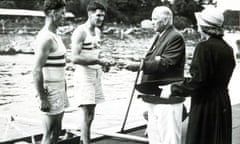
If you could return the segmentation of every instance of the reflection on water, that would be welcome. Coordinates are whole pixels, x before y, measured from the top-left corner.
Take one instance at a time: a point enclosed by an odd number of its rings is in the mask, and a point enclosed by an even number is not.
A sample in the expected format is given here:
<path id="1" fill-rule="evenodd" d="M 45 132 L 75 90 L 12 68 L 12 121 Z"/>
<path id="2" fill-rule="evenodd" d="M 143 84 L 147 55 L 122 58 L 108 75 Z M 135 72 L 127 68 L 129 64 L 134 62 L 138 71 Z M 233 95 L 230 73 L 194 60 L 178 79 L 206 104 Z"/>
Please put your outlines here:
<path id="1" fill-rule="evenodd" d="M 32 82 L 32 77 L 31 70 L 33 63 L 33 55 L 17 54 L 19 55 L 1 55 L 0 58 L 0 105 L 4 105 L 12 103 L 19 102 L 26 100 L 34 95 L 34 88 Z M 151 36 L 142 36 L 141 38 L 131 37 L 126 38 L 121 41 L 118 37 L 106 36 L 105 35 L 103 45 L 103 54 L 107 56 L 116 60 L 124 59 L 127 60 L 137 60 L 144 55 L 151 42 Z M 129 87 L 132 87 L 135 75 L 134 73 L 123 70 L 119 70 L 117 67 L 113 67 L 110 72 L 105 74 L 103 78 L 103 86 L 107 100 L 110 100 L 126 98 L 126 93 L 129 89 Z M 14 47 L 25 45 L 24 49 L 32 50 L 32 43 L 34 36 L 17 35 L 13 37 L 14 41 Z M 73 86 L 72 77 L 72 64 L 68 62 L 66 69 L 66 73 L 68 85 L 68 89 L 69 97 L 72 97 L 72 90 Z M 11 38 L 11 35 L 5 35 L 5 39 Z M 65 41 L 70 41 L 65 36 Z M 69 57 L 70 51 L 69 49 L 68 55 Z"/>
<path id="2" fill-rule="evenodd" d="M 30 55 L 17 55 L 15 56 L 0 56 L 0 63 L 1 61 L 0 70 L 0 105 L 18 101 L 22 100 L 17 98 L 15 97 L 22 97 L 26 96 L 31 93 L 32 93 L 32 89 L 31 82 L 32 82 L 31 78 L 31 74 L 32 56 Z"/>
<path id="3" fill-rule="evenodd" d="M 7 122 L 1 115 L 5 116 L 12 115 L 17 115 L 24 118 L 30 119 L 30 122 L 23 121 L 21 125 L 19 121 L 15 121 L 17 125 L 29 134 L 40 133 L 42 129 L 41 124 L 32 123 L 31 120 L 36 121 L 40 121 L 40 116 L 38 106 L 36 102 L 31 70 L 33 65 L 34 55 L 18 54 L 16 55 L 0 55 L 0 124 L 0 129 L 5 131 Z M 127 102 L 130 96 L 135 77 L 135 73 L 124 70 L 121 70 L 116 67 L 112 67 L 109 73 L 105 73 L 103 76 L 103 88 L 106 102 L 97 108 L 95 120 L 92 127 L 101 129 L 105 128 L 109 128 L 109 126 L 119 126 L 125 113 L 125 107 L 127 107 Z M 104 38 L 103 49 L 104 49 L 103 54 L 116 60 L 124 59 L 127 60 L 135 60 L 140 58 L 147 49 L 150 38 L 145 38 L 143 37 L 138 39 L 132 38 L 121 40 L 115 37 L 107 36 Z M 70 102 L 70 105 L 73 99 L 73 66 L 71 63 L 67 63 L 66 70 L 66 76 L 68 88 L 68 94 Z M 78 125 L 78 115 L 71 113 L 66 113 L 64 117 L 63 126 L 73 124 L 75 129 Z M 13 128 L 8 131 L 7 138 L 11 139 L 20 137 L 19 133 Z M 132 113 L 131 117 L 134 121 L 138 121 L 141 116 L 141 111 Z M 21 39 L 21 36 L 14 36 L 18 39 L 23 42 L 25 38 Z M 33 36 L 29 38 L 28 43 L 32 43 Z M 63 38 L 68 45 L 69 39 Z M 0 142 L 4 135 L 0 134 Z M 31 44 L 25 48 L 31 49 Z M 68 58 L 70 54 L 70 50 L 68 48 Z M 107 111 L 110 107 L 112 111 Z M 132 109 L 136 106 L 132 106 Z"/>

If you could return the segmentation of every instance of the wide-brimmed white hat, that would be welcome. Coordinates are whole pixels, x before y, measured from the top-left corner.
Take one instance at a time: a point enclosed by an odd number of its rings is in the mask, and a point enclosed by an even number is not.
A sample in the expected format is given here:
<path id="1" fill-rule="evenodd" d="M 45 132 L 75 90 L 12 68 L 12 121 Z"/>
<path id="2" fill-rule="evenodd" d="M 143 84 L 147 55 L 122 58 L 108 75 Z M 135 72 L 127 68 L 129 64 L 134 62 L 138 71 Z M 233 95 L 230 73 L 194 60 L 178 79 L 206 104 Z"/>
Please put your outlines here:
<path id="1" fill-rule="evenodd" d="M 221 27 L 223 26 L 224 18 L 222 11 L 221 11 L 218 9 L 213 7 L 209 7 L 203 10 L 203 11 L 199 13 L 195 13 L 196 18 L 198 23 L 200 26 L 213 27 Z"/>

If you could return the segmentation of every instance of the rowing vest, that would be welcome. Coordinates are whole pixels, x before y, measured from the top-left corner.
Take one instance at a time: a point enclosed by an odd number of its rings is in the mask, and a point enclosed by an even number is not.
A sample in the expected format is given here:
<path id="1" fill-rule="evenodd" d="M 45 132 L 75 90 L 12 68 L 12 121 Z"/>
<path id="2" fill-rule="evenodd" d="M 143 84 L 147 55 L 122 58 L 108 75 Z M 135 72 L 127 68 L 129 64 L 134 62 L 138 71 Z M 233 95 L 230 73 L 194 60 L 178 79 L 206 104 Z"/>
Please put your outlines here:
<path id="1" fill-rule="evenodd" d="M 90 32 L 89 30 L 86 30 L 85 25 L 81 25 L 85 28 L 82 28 L 85 30 L 86 34 L 86 36 L 82 46 L 81 54 L 79 55 L 85 55 L 83 56 L 91 57 L 95 59 L 98 59 L 100 55 L 101 49 L 101 42 L 100 37 L 96 36 L 98 35 L 93 36 Z M 86 67 L 93 69 L 99 69 L 102 67 L 99 65 L 89 65 Z"/>
<path id="2" fill-rule="evenodd" d="M 44 81 L 61 81 L 65 80 L 65 69 L 66 61 L 65 57 L 66 49 L 64 44 L 63 43 L 61 38 L 55 34 L 51 32 L 49 32 L 52 36 L 54 41 L 57 43 L 57 47 L 56 51 L 52 52 L 50 52 L 48 57 L 47 58 L 46 62 L 43 68 L 43 73 Z"/>

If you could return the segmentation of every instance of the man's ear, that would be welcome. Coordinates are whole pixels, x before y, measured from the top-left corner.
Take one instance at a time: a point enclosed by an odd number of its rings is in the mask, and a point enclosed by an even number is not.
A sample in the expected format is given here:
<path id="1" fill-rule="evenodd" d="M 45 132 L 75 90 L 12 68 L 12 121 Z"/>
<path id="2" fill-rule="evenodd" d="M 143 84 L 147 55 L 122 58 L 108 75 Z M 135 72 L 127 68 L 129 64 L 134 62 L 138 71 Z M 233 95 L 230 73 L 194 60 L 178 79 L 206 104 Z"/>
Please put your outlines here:
<path id="1" fill-rule="evenodd" d="M 54 10 L 49 10 L 48 13 L 49 16 L 53 17 L 55 15 Z"/>
<path id="2" fill-rule="evenodd" d="M 88 11 L 88 17 L 92 17 L 90 16 L 95 12 L 91 11 Z"/>
<path id="3" fill-rule="evenodd" d="M 55 15 L 56 11 L 55 10 L 51 10 L 49 13 L 49 16 L 52 17 L 52 18 L 55 22 L 56 17 L 56 13 Z"/>
<path id="4" fill-rule="evenodd" d="M 167 17 L 165 17 L 164 19 L 164 23 L 165 27 L 169 22 L 170 24 L 170 19 Z"/>

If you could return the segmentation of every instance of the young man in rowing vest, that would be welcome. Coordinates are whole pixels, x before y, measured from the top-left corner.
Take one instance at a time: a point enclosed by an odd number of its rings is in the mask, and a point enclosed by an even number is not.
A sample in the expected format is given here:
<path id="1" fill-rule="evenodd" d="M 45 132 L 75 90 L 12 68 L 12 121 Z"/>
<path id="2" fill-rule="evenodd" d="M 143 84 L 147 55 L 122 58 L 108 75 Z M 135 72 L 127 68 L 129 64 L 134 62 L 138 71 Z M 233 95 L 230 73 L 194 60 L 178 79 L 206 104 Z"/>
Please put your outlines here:
<path id="1" fill-rule="evenodd" d="M 101 82 L 102 68 L 110 66 L 110 61 L 103 59 L 99 57 L 101 50 L 101 32 L 99 28 L 103 23 L 106 11 L 105 7 L 101 4 L 96 2 L 90 2 L 87 8 L 88 16 L 88 20 L 83 24 L 78 26 L 73 33 L 71 41 L 72 41 L 72 61 L 75 65 L 74 81 L 74 100 L 73 104 L 79 108 L 80 116 L 81 122 L 80 120 L 81 128 L 81 139 L 83 142 L 83 144 L 90 144 L 90 130 L 94 115 L 96 103 L 97 104 L 104 101 Z"/>
<path id="2" fill-rule="evenodd" d="M 56 33 L 57 27 L 62 23 L 65 12 L 65 0 L 45 0 L 44 5 L 45 20 L 45 24 L 38 34 L 35 41 L 36 45 L 35 50 L 35 59 L 33 73 L 33 77 L 36 90 L 40 100 L 40 109 L 42 113 L 43 121 L 43 133 L 42 144 L 53 144 L 57 143 L 58 136 L 61 129 L 61 125 L 64 111 L 64 109 L 68 104 L 66 92 L 65 73 L 65 62 L 66 64 L 65 55 L 65 47 L 60 37 Z"/>

